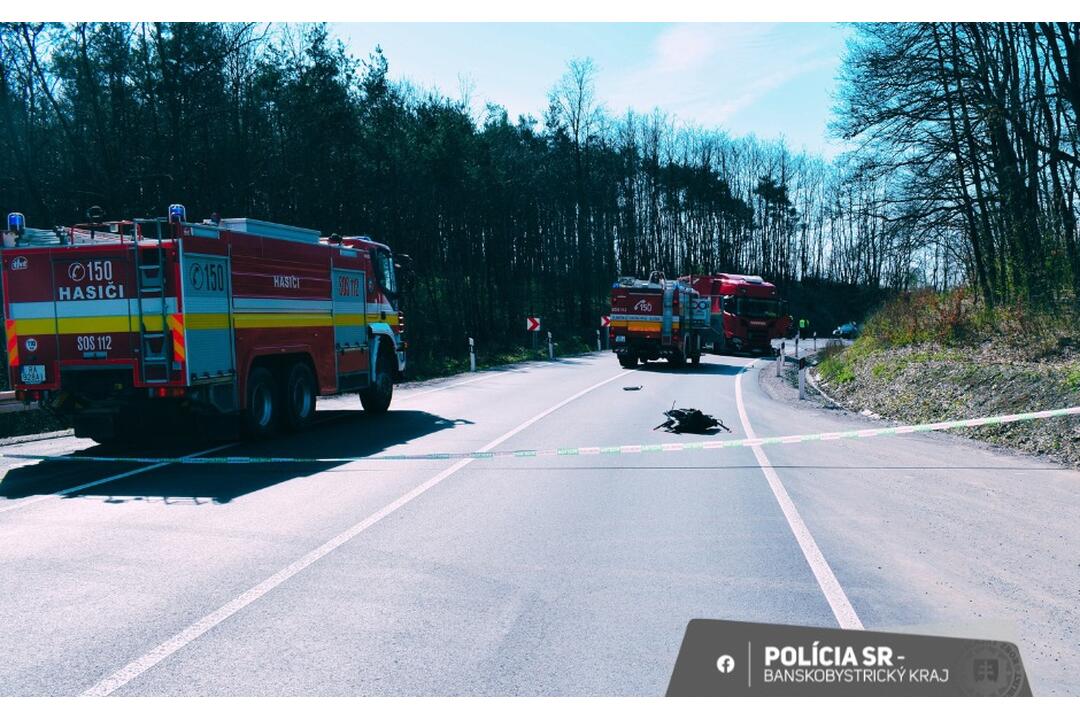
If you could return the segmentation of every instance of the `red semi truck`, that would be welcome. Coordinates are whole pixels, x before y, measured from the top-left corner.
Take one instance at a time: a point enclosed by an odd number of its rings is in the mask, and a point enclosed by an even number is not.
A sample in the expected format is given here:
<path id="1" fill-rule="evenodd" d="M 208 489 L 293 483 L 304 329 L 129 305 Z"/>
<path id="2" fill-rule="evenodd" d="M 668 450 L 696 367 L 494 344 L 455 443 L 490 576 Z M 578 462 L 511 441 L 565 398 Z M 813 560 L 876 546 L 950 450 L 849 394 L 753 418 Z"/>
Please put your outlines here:
<path id="1" fill-rule="evenodd" d="M 638 362 L 664 358 L 675 365 L 681 365 L 687 361 L 697 364 L 700 360 L 702 345 L 701 331 L 707 328 L 707 304 L 703 303 L 697 291 L 686 283 L 666 280 L 662 273 L 654 272 L 647 281 L 624 276 L 614 283 L 610 294 L 611 308 L 609 332 L 610 345 L 623 367 L 635 367 Z"/>
<path id="2" fill-rule="evenodd" d="M 709 310 L 708 329 L 703 332 L 703 344 L 717 354 L 733 352 L 772 352 L 772 340 L 786 336 L 792 320 L 786 313 L 785 303 L 780 299 L 776 287 L 759 276 L 727 273 L 711 275 L 693 275 L 684 277 L 679 280 L 694 288 L 707 303 Z"/>
<path id="3" fill-rule="evenodd" d="M 10 214 L 2 252 L 3 304 L 10 380 L 19 398 L 37 403 L 74 425 L 76 434 L 100 440 L 139 436 L 159 413 L 185 418 L 236 416 L 249 436 L 264 436 L 279 428 L 297 429 L 312 420 L 317 396 L 357 391 L 366 412 L 383 413 L 391 402 L 394 382 L 401 380 L 407 361 L 393 257 L 389 248 L 366 237 L 321 237 L 318 231 L 244 218 L 188 223 L 184 206 L 172 205 L 167 217 L 110 222 L 96 221 L 50 231 L 28 229 L 21 214 Z"/>

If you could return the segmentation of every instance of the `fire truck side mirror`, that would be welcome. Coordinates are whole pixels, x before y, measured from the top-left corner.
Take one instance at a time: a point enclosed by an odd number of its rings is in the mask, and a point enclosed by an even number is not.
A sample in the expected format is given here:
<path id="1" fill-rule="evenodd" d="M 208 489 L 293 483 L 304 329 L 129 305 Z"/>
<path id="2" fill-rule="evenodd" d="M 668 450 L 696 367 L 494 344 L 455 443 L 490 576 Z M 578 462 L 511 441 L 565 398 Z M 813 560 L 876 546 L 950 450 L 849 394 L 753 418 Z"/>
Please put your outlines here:
<path id="1" fill-rule="evenodd" d="M 415 279 L 414 262 L 410 255 L 403 254 L 394 254 L 394 265 L 400 290 L 407 291 L 411 288 Z"/>

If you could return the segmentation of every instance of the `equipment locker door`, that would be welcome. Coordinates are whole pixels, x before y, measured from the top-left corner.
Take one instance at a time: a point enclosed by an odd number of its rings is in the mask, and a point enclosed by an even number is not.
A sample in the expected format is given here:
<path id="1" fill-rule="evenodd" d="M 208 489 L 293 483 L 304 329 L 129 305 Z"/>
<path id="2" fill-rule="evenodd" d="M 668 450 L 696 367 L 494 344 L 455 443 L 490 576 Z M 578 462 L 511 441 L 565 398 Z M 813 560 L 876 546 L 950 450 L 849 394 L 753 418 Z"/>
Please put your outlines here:
<path id="1" fill-rule="evenodd" d="M 366 275 L 364 271 L 334 268 L 332 273 L 334 338 L 338 375 L 342 376 L 365 372 L 369 369 L 368 343 L 366 315 Z"/>
<path id="2" fill-rule="evenodd" d="M 663 314 L 661 332 L 661 340 L 662 344 L 666 345 L 670 344 L 672 340 L 673 310 L 673 303 L 674 283 L 669 283 L 665 282 L 664 286 L 662 303 L 663 307 Z"/>
<path id="3" fill-rule="evenodd" d="M 185 358 L 190 383 L 215 380 L 233 376 L 235 372 L 235 353 L 230 304 L 231 263 L 228 256 L 184 252 L 182 256 L 183 294 L 183 319 L 170 322 L 174 346 L 179 345 Z"/>

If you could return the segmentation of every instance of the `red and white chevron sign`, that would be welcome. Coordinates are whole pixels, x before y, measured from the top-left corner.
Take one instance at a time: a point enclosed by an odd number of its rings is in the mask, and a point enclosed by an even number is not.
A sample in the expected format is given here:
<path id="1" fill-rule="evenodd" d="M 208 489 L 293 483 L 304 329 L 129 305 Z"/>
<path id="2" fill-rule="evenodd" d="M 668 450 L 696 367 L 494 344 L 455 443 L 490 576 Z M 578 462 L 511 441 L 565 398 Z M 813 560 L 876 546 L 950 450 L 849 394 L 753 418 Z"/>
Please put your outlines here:
<path id="1" fill-rule="evenodd" d="M 610 316 L 600 316 L 600 328 L 606 328 L 610 326 Z"/>
<path id="2" fill-rule="evenodd" d="M 538 317 L 526 317 L 526 327 L 527 331 L 532 332 L 539 332 L 541 327 L 541 319 Z"/>

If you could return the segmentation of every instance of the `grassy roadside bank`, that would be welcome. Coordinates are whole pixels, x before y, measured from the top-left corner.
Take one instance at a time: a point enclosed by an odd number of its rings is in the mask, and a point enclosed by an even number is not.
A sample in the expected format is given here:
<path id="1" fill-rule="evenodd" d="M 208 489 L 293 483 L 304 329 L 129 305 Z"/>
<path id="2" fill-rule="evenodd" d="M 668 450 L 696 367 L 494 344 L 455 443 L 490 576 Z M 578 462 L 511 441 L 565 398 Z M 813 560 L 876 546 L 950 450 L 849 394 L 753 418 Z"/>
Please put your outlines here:
<path id="1" fill-rule="evenodd" d="M 914 293 L 889 302 L 866 322 L 862 335 L 848 348 L 827 348 L 815 370 L 827 393 L 855 410 L 869 410 L 891 420 L 912 423 L 1030 411 L 1080 405 L 1080 313 L 1074 305 L 1037 312 L 1015 307 L 988 310 L 977 305 L 964 290 L 946 294 Z M 955 431 L 961 434 L 1080 467 L 1080 420 L 1074 417 Z"/>

